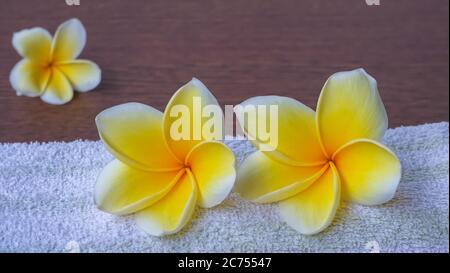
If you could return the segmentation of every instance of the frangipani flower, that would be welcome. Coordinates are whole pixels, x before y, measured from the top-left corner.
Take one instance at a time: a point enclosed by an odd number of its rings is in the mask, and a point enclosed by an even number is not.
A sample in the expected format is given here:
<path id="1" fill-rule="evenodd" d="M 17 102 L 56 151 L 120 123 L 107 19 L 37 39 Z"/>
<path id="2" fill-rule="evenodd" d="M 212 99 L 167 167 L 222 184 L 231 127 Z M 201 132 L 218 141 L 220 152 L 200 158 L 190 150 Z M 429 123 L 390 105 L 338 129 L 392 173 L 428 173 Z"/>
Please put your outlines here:
<path id="1" fill-rule="evenodd" d="M 10 76 L 10 82 L 17 94 L 32 97 L 40 96 L 43 101 L 52 104 L 59 105 L 69 102 L 73 96 L 73 90 L 81 92 L 86 92 L 92 90 L 100 83 L 101 77 L 101 71 L 95 63 L 87 60 L 77 60 L 86 43 L 86 32 L 81 22 L 77 19 L 70 19 L 59 26 L 53 39 L 49 32 L 42 28 L 38 27 L 27 29 L 14 33 L 12 43 L 17 52 L 24 58 L 12 69 Z"/>
<path id="2" fill-rule="evenodd" d="M 146 232 L 152 235 L 159 236 L 177 232 L 188 222 L 197 204 L 201 207 L 208 208 L 218 205 L 225 199 L 233 187 L 236 176 L 234 154 L 226 145 L 203 136 L 197 140 L 174 140 L 171 136 L 171 127 L 176 119 L 171 113 L 172 109 L 181 105 L 189 109 L 190 125 L 193 129 L 194 119 L 206 105 L 218 105 L 217 101 L 207 88 L 198 79 L 194 79 L 176 91 L 166 108 L 164 114 L 152 107 L 138 103 L 127 103 L 104 110 L 95 118 L 100 137 L 108 149 L 116 158 L 103 169 L 99 176 L 95 189 L 95 202 L 101 210 L 118 215 L 135 213 L 137 224 Z M 201 105 L 194 105 L 193 98 L 201 98 Z M 223 113 L 220 108 L 219 118 L 223 120 Z M 203 117 L 200 121 L 202 126 L 207 120 Z"/>
<path id="3" fill-rule="evenodd" d="M 279 202 L 279 211 L 282 219 L 295 229 L 304 234 L 312 234 L 320 232 L 332 222 L 342 197 L 346 200 L 365 205 L 377 205 L 389 201 L 394 195 L 401 176 L 401 165 L 395 154 L 385 146 L 379 142 L 387 129 L 388 123 L 386 111 L 378 93 L 376 81 L 362 69 L 336 73 L 330 77 L 323 87 L 318 103 L 316 112 L 292 98 L 273 96 L 254 97 L 244 101 L 241 105 L 278 105 L 278 145 L 274 151 L 264 152 L 258 151 L 248 157 L 239 168 L 236 189 L 243 198 L 260 203 Z M 248 125 L 241 119 L 239 121 L 245 133 Z M 259 145 L 258 136 L 254 136 L 254 144 Z"/>

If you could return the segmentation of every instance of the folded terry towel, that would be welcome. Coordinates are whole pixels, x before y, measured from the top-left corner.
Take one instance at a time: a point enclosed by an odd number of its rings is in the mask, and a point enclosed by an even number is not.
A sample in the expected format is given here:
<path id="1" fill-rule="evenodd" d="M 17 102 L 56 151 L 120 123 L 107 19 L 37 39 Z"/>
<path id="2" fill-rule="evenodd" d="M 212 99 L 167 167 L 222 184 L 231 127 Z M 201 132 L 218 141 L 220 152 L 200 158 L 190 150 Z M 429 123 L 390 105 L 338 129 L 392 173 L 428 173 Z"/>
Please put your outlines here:
<path id="1" fill-rule="evenodd" d="M 312 236 L 301 235 L 280 220 L 274 204 L 264 205 L 253 204 L 243 200 L 234 193 L 222 204 L 212 209 L 197 209 L 191 222 L 178 234 L 160 238 L 147 235 L 135 225 L 132 216 L 118 217 L 98 211 L 93 202 L 93 191 L 96 178 L 100 171 L 112 158 L 99 141 L 0 144 L 0 252 L 379 252 L 449 252 L 449 123 L 438 123 L 392 129 L 387 131 L 384 141 L 399 157 L 402 163 L 403 175 L 395 199 L 381 206 L 369 207 L 343 203 L 332 225 L 322 233 Z M 232 140 L 226 142 L 236 154 L 239 163 L 254 150 L 247 141 Z"/>

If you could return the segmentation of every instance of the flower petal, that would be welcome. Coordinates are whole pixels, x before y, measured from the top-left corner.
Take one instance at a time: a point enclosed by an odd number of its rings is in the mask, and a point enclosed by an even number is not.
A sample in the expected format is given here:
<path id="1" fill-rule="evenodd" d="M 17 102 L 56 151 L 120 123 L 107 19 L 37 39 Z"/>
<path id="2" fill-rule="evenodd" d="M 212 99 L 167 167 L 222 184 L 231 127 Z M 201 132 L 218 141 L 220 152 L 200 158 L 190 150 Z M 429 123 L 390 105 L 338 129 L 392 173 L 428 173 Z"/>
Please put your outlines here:
<path id="1" fill-rule="evenodd" d="M 279 211 L 282 219 L 287 222 L 287 224 L 303 234 L 311 235 L 320 232 L 330 225 L 334 217 L 340 202 L 340 185 L 339 176 L 333 163 L 330 163 L 330 166 L 324 174 L 308 188 L 293 197 L 280 202 L 279 207 Z"/>
<path id="2" fill-rule="evenodd" d="M 41 64 L 31 60 L 27 59 L 23 59 L 15 65 L 10 74 L 10 82 L 12 86 L 16 91 L 18 95 L 24 95 L 32 97 L 40 96 L 44 91 L 49 81 L 51 74 L 51 70 L 46 68 Z"/>
<path id="3" fill-rule="evenodd" d="M 220 142 L 202 142 L 193 148 L 193 149 L 186 158 L 186 163 L 191 169 L 197 183 L 199 191 L 198 201 L 201 207 L 208 208 L 218 205 L 227 197 L 233 187 L 236 178 L 235 163 L 235 158 L 233 152 L 224 144 Z"/>
<path id="4" fill-rule="evenodd" d="M 51 74 L 49 82 L 45 92 L 41 95 L 41 99 L 45 102 L 50 104 L 59 105 L 64 104 L 70 101 L 73 97 L 73 91 L 72 87 L 70 83 L 63 73 L 56 68 L 51 69 Z"/>
<path id="5" fill-rule="evenodd" d="M 57 64 L 58 69 L 64 73 L 72 85 L 74 89 L 80 92 L 86 92 L 91 90 L 95 88 L 100 83 L 101 77 L 101 71 L 99 67 L 93 62 L 86 60 L 76 60 L 68 62 Z"/>
<path id="6" fill-rule="evenodd" d="M 128 214 L 145 208 L 155 203 L 170 191 L 184 173 L 184 170 L 167 172 L 147 172 L 132 168 L 116 159 L 106 165 L 99 176 L 95 188 L 95 203 L 101 210 L 118 215 Z"/>
<path id="7" fill-rule="evenodd" d="M 136 221 L 139 227 L 149 234 L 151 235 L 158 236 L 166 235 L 175 233 L 185 226 L 191 217 L 194 211 L 197 199 L 197 190 L 193 175 L 190 171 L 187 171 L 176 185 L 172 189 L 169 193 L 156 203 L 149 207 L 136 213 Z"/>
<path id="8" fill-rule="evenodd" d="M 202 82 L 194 78 L 191 81 L 182 87 L 173 95 L 166 108 L 164 114 L 164 136 L 170 148 L 177 157 L 178 158 L 183 161 L 193 147 L 202 141 L 207 140 L 219 140 L 213 138 L 204 136 L 201 129 L 205 123 L 209 118 L 202 117 L 202 111 L 205 106 L 212 105 L 219 107 L 219 105 L 216 99 Z M 187 139 L 183 139 L 175 140 L 171 132 L 172 127 L 175 121 L 181 118 L 178 116 L 171 115 L 171 111 L 174 111 L 179 106 L 185 107 L 188 112 L 187 114 L 189 119 L 189 123 L 187 127 L 189 132 Z M 222 128 L 214 128 L 217 129 L 221 129 L 223 136 L 223 113 L 220 107 L 220 110 L 216 117 L 222 122 Z M 194 106 L 194 99 L 199 101 L 197 107 Z"/>
<path id="9" fill-rule="evenodd" d="M 359 139 L 349 143 L 336 152 L 334 156 L 334 161 L 339 172 L 342 182 L 343 197 L 348 200 L 365 205 L 376 205 L 384 203 L 392 199 L 395 193 L 401 177 L 401 165 L 399 160 L 393 152 L 383 145 L 375 141 L 367 139 Z"/>
<path id="10" fill-rule="evenodd" d="M 73 18 L 61 24 L 58 28 L 55 35 L 52 46 L 52 54 L 53 60 L 57 62 L 64 61 L 72 60 L 77 58 L 80 54 L 84 47 L 86 43 L 86 31 L 84 27 L 81 22 L 77 18 Z"/>
<path id="11" fill-rule="evenodd" d="M 40 63 L 44 63 L 50 60 L 50 56 L 51 48 L 52 38 L 49 32 L 45 29 L 38 27 L 22 30 L 13 34 L 12 42 L 15 49 L 22 57 L 27 58 Z"/>
<path id="12" fill-rule="evenodd" d="M 376 80 L 368 74 L 362 69 L 358 69 L 352 71 L 340 72 L 333 75 L 328 79 L 323 88 L 318 102 L 317 111 L 317 123 L 319 134 L 321 138 L 324 150 L 330 156 L 343 145 L 354 139 L 365 138 L 380 140 L 386 131 L 388 124 L 387 114 L 378 92 Z"/>
<path id="13" fill-rule="evenodd" d="M 235 108 L 237 118 L 244 132 L 253 143 L 258 145 L 265 142 L 276 150 L 270 151 L 264 151 L 267 155 L 276 160 L 290 165 L 299 166 L 307 166 L 322 165 L 327 161 L 321 149 L 315 123 L 315 113 L 312 109 L 293 99 L 287 97 L 273 96 L 261 96 L 251 98 L 243 102 Z M 278 123 L 278 132 L 270 137 L 279 137 L 277 143 L 271 144 L 261 137 L 262 132 L 251 129 L 251 118 L 244 118 L 245 114 L 252 109 L 257 109 L 261 106 L 266 106 L 265 116 L 259 115 L 257 110 L 256 119 L 256 125 L 252 128 L 260 128 L 259 125 L 261 118 L 265 118 L 266 122 L 266 128 L 271 128 L 276 131 L 273 122 L 274 120 L 270 121 L 269 110 L 271 105 L 276 105 L 278 108 L 278 119 L 274 121 Z M 269 129 L 264 130 L 262 127 L 261 131 L 269 131 Z"/>
<path id="14" fill-rule="evenodd" d="M 133 167 L 149 171 L 170 171 L 182 169 L 182 162 L 178 162 L 168 149 L 163 137 L 162 128 L 162 113 L 152 107 L 138 103 L 126 103 L 106 109 L 96 116 L 96 124 L 101 138 L 110 152 L 123 162 Z"/>
<path id="15" fill-rule="evenodd" d="M 257 151 L 245 159 L 243 163 L 239 166 L 238 172 L 238 176 L 236 184 L 236 191 L 245 199 L 261 203 L 267 203 L 279 201 L 293 196 L 307 188 L 328 168 L 328 163 L 324 166 L 303 167 L 286 165 L 270 158 L 262 152 Z"/>

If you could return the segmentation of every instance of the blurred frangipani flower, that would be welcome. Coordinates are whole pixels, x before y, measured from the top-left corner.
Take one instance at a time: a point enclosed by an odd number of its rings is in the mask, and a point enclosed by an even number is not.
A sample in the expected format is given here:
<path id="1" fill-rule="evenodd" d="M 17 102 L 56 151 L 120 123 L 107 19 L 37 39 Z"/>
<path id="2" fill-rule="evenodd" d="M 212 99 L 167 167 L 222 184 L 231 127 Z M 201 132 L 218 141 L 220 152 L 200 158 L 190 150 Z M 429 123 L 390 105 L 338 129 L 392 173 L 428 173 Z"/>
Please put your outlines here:
<path id="1" fill-rule="evenodd" d="M 10 82 L 17 94 L 32 97 L 40 96 L 43 101 L 51 104 L 60 105 L 69 102 L 73 97 L 74 90 L 81 92 L 86 92 L 95 88 L 101 82 L 101 70 L 94 62 L 87 60 L 77 59 L 86 44 L 86 32 L 84 27 L 80 21 L 74 18 L 62 23 L 58 28 L 53 38 L 48 31 L 40 27 L 36 27 L 29 29 L 25 29 L 18 32 L 14 33 L 12 43 L 17 52 L 24 58 L 20 62 L 15 65 L 10 74 Z"/>
<path id="2" fill-rule="evenodd" d="M 391 150 L 379 142 L 387 129 L 388 123 L 386 111 L 379 95 L 376 80 L 362 69 L 336 73 L 329 78 L 322 89 L 317 106 L 317 112 L 290 97 L 264 96 L 251 98 L 240 104 L 244 107 L 250 105 L 278 105 L 278 145 L 271 151 L 260 150 L 247 157 L 238 170 L 236 189 L 243 198 L 260 203 L 279 202 L 279 210 L 281 217 L 289 225 L 303 234 L 316 234 L 331 224 L 342 197 L 346 200 L 364 205 L 377 205 L 389 201 L 394 195 L 401 177 L 401 166 L 399 160 Z M 249 125 L 238 115 L 239 122 L 248 136 Z M 262 144 L 257 135 L 252 137 L 254 143 L 257 147 Z"/>
<path id="3" fill-rule="evenodd" d="M 104 110 L 95 118 L 99 134 L 106 147 L 116 158 L 103 169 L 98 178 L 95 189 L 95 202 L 101 210 L 118 215 L 134 213 L 138 226 L 150 235 L 159 236 L 175 233 L 187 224 L 196 206 L 211 208 L 221 203 L 229 194 L 234 184 L 236 176 L 234 154 L 224 143 L 215 140 L 218 134 L 193 133 L 195 127 L 207 127 L 210 119 L 201 114 L 205 106 L 215 106 L 214 120 L 221 120 L 217 123 L 222 127 L 223 113 L 215 98 L 203 83 L 194 78 L 174 94 L 163 113 L 150 106 L 138 103 L 127 103 Z M 180 120 L 188 122 L 189 139 L 183 138 L 173 129 Z M 224 128 L 216 128 L 218 133 L 222 134 Z M 183 113 L 188 115 L 177 118 Z"/>

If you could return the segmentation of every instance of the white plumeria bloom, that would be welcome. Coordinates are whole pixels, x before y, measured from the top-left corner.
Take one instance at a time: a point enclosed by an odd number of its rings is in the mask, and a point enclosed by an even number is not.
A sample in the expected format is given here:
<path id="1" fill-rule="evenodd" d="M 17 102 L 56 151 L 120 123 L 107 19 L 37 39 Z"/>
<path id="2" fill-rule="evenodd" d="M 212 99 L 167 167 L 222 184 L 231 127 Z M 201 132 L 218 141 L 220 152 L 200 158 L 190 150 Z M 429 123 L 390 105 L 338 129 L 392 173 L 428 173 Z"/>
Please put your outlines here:
<path id="1" fill-rule="evenodd" d="M 86 43 L 86 30 L 80 21 L 74 18 L 62 23 L 58 28 L 53 39 L 49 32 L 43 28 L 37 27 L 27 29 L 14 33 L 12 41 L 13 45 L 16 50 L 24 59 L 17 63 L 10 73 L 10 80 L 12 87 L 16 90 L 17 94 L 32 97 L 40 96 L 43 101 L 51 104 L 60 105 L 69 102 L 73 96 L 73 90 L 81 92 L 86 92 L 92 90 L 100 83 L 101 77 L 101 70 L 95 63 L 88 60 L 77 60 Z"/>
<path id="2" fill-rule="evenodd" d="M 321 232 L 331 224 L 342 199 L 363 205 L 379 205 L 391 200 L 394 196 L 401 178 L 401 163 L 394 152 L 380 142 L 389 125 L 386 111 L 379 94 L 376 80 L 362 69 L 339 72 L 329 78 L 322 89 L 315 111 L 300 102 L 288 97 L 272 96 L 253 97 L 241 103 L 242 107 L 250 105 L 278 105 L 278 145 L 274 151 L 258 151 L 246 158 L 239 168 L 236 184 L 236 190 L 245 199 L 259 203 L 267 203 L 278 202 L 281 219 L 302 234 L 315 234 Z M 249 126 L 242 117 L 239 121 L 247 136 Z M 256 135 L 255 145 L 261 144 L 260 137 Z"/>
<path id="3" fill-rule="evenodd" d="M 205 107 L 213 105 L 219 109 L 218 116 L 223 121 L 223 113 L 215 97 L 199 79 L 193 79 L 174 94 L 163 113 L 150 106 L 134 102 L 122 104 L 106 109 L 97 115 L 96 122 L 100 137 L 106 147 L 116 158 L 104 167 L 98 177 L 94 192 L 94 200 L 99 209 L 115 215 L 135 214 L 136 221 L 139 227 L 147 233 L 154 236 L 162 236 L 177 233 L 189 222 L 197 205 L 203 208 L 212 208 L 222 203 L 232 190 L 236 178 L 235 157 L 231 149 L 222 142 L 214 140 L 211 135 L 201 135 L 200 139 L 187 139 L 175 140 L 171 134 L 173 124 L 179 119 L 171 114 L 176 107 L 183 106 L 187 109 L 189 124 L 193 124 L 195 119 Z M 200 129 L 209 122 L 209 118 L 200 118 Z M 201 104 L 196 106 L 194 98 L 200 98 Z"/>

